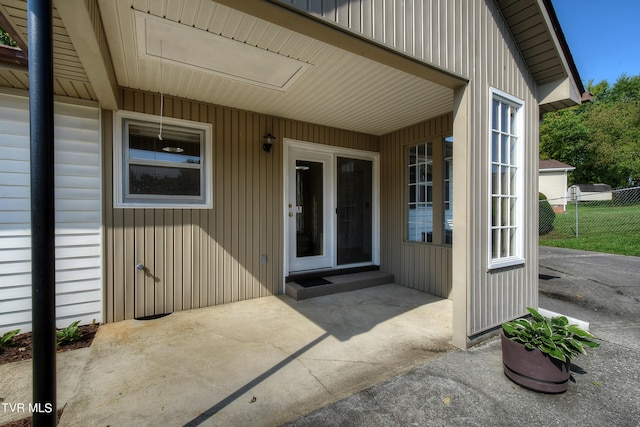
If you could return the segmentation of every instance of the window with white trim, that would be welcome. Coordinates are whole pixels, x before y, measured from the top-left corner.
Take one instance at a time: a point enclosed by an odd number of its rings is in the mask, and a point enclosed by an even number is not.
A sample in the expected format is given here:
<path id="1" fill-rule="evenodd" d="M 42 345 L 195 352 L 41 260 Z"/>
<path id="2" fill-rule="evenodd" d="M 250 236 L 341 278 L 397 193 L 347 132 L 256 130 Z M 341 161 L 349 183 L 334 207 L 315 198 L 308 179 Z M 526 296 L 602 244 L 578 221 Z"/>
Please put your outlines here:
<path id="1" fill-rule="evenodd" d="M 433 145 L 431 141 L 407 148 L 408 199 L 408 231 L 407 240 L 417 242 L 433 242 L 433 153 L 432 155 Z"/>
<path id="2" fill-rule="evenodd" d="M 211 208 L 211 171 L 210 150 L 211 126 L 207 124 L 164 118 L 161 126 L 160 117 L 122 112 L 117 115 L 114 148 L 115 207 L 176 208 Z"/>
<path id="3" fill-rule="evenodd" d="M 443 235 L 443 244 L 452 245 L 453 225 L 453 136 L 444 137 L 443 155 L 444 181 L 444 202 L 443 206 L 444 212 Z"/>
<path id="4" fill-rule="evenodd" d="M 490 165 L 491 169 L 490 182 L 490 229 L 489 268 L 496 268 L 523 263 L 523 235 L 522 212 L 522 125 L 523 101 L 492 88 L 491 93 L 490 124 Z"/>

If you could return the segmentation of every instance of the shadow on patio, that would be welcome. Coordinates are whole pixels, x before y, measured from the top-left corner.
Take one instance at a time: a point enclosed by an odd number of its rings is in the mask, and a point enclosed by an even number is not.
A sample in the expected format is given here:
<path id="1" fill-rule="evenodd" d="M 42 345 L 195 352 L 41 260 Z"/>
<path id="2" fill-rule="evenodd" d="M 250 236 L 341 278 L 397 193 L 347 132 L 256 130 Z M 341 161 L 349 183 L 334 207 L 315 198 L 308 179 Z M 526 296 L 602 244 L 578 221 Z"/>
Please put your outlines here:
<path id="1" fill-rule="evenodd" d="M 174 313 L 166 317 L 150 321 L 125 321 L 102 326 L 92 347 L 90 357 L 75 394 L 66 408 L 60 425 L 278 425 L 379 382 L 453 349 L 451 344 L 452 302 L 396 285 L 384 285 L 371 288 L 295 302 L 285 296 L 269 297 L 195 310 Z"/>

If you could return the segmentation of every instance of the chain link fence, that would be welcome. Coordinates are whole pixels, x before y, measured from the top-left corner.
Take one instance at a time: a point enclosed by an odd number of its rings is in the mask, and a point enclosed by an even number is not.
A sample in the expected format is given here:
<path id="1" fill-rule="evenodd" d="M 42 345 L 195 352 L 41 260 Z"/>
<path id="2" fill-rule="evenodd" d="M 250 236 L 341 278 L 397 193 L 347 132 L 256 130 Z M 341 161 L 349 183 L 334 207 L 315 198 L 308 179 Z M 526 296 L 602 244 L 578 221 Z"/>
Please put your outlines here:
<path id="1" fill-rule="evenodd" d="M 582 191 L 576 186 L 572 186 L 568 198 L 540 200 L 539 219 L 539 236 L 541 245 L 570 247 L 577 249 L 594 250 L 640 256 L 640 187 L 625 188 L 602 192 L 588 191 Z M 581 241 L 585 243 L 587 247 L 581 247 Z M 595 248 L 591 247 L 593 243 L 597 244 Z"/>

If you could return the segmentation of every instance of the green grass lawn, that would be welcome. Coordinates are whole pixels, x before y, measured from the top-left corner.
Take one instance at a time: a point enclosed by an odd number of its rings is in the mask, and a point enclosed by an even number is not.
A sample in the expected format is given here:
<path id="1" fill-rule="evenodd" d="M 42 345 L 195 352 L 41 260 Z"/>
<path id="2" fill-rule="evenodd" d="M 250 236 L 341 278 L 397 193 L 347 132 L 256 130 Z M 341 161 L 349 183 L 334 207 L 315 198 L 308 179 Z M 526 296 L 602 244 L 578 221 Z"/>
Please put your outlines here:
<path id="1" fill-rule="evenodd" d="M 640 205 L 615 206 L 610 202 L 593 202 L 591 203 L 581 203 L 578 207 L 579 220 L 578 227 L 578 237 L 575 237 L 576 221 L 575 204 L 568 204 L 566 214 L 556 214 L 553 231 L 540 237 L 539 244 L 545 246 L 550 246 L 635 256 L 640 256 Z"/>

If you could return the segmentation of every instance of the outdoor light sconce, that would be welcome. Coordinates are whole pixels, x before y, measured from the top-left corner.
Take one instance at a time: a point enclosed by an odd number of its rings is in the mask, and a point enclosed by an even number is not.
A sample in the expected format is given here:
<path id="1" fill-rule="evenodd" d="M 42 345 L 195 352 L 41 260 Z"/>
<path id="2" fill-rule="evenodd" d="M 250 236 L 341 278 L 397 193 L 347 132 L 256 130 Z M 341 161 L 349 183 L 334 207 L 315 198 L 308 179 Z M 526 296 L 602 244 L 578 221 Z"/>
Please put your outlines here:
<path id="1" fill-rule="evenodd" d="M 271 148 L 275 141 L 275 138 L 270 132 L 263 137 L 263 145 L 262 147 L 265 152 L 269 153 L 271 149 Z"/>

